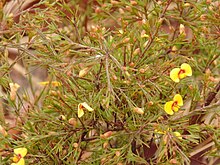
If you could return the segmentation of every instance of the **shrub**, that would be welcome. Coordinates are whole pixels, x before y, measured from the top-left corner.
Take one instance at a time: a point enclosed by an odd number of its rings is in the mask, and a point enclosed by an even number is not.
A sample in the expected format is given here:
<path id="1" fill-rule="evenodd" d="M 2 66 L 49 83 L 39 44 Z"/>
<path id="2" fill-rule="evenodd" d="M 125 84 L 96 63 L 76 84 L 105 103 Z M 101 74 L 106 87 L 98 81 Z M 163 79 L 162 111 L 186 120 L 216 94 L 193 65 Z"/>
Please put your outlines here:
<path id="1" fill-rule="evenodd" d="M 191 164 L 203 161 L 203 163 L 212 162 L 217 163 L 219 156 L 220 145 L 219 120 L 219 53 L 219 3 L 207 1 L 149 1 L 145 0 L 117 1 L 58 1 L 52 2 L 43 0 L 17 14 L 7 16 L 2 9 L 1 64 L 1 75 L 0 82 L 5 91 L 1 98 L 5 100 L 3 107 L 8 108 L 12 120 L 1 112 L 1 162 L 5 164 L 19 161 L 19 153 L 27 150 L 27 154 L 24 159 L 29 164 Z M 17 51 L 17 57 L 12 60 L 12 50 Z M 13 155 L 13 149 L 19 149 L 14 151 L 16 156 L 12 159 Z M 16 83 L 21 86 L 16 90 Z M 13 126 L 9 121 L 16 122 Z"/>

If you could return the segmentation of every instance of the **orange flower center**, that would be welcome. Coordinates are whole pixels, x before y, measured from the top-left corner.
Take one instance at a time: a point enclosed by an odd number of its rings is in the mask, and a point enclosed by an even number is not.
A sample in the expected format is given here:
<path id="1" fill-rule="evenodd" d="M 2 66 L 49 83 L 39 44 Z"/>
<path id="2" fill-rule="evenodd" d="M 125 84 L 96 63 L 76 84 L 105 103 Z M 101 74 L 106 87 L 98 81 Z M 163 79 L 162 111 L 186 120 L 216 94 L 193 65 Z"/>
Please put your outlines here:
<path id="1" fill-rule="evenodd" d="M 13 161 L 17 163 L 18 162 L 19 162 L 22 157 L 22 155 L 20 154 L 18 154 L 14 156 Z"/>
<path id="2" fill-rule="evenodd" d="M 179 108 L 178 103 L 176 100 L 172 105 L 172 109 L 175 108 Z"/>
<path id="3" fill-rule="evenodd" d="M 19 160 L 23 157 L 22 156 L 21 154 L 18 154 L 17 157 Z"/>
<path id="4" fill-rule="evenodd" d="M 180 75 L 185 73 L 185 70 L 181 69 L 180 70 L 178 74 L 179 78 L 180 76 Z"/>

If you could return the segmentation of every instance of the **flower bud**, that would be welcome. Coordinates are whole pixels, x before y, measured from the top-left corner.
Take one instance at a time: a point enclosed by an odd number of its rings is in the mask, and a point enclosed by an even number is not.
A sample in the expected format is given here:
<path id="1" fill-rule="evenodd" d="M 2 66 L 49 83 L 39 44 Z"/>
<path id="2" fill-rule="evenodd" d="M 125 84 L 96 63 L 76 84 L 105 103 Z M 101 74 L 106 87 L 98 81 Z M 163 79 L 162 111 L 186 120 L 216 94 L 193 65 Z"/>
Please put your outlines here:
<path id="1" fill-rule="evenodd" d="M 73 143 L 73 147 L 76 148 L 78 148 L 79 144 L 78 146 L 78 143 Z"/>
<path id="2" fill-rule="evenodd" d="M 133 5 L 137 5 L 137 2 L 134 0 L 130 0 L 130 4 Z"/>
<path id="3" fill-rule="evenodd" d="M 145 69 L 143 68 L 142 68 L 138 71 L 143 74 L 144 72 L 145 74 Z"/>
<path id="4" fill-rule="evenodd" d="M 124 164 L 120 162 L 118 163 L 116 164 L 118 165 L 122 165 Z"/>
<path id="5" fill-rule="evenodd" d="M 142 115 L 144 114 L 144 110 L 141 108 L 136 107 L 132 110 L 135 112 Z"/>
<path id="6" fill-rule="evenodd" d="M 104 142 L 103 144 L 103 148 L 106 149 L 108 147 L 109 143 L 108 142 Z"/>
<path id="7" fill-rule="evenodd" d="M 116 75 L 113 75 L 112 78 L 113 80 L 117 80 L 118 79 Z"/>
<path id="8" fill-rule="evenodd" d="M 162 1 L 158 0 L 160 1 L 157 1 L 158 6 L 159 5 L 162 5 Z"/>
<path id="9" fill-rule="evenodd" d="M 118 158 L 121 154 L 120 151 L 116 151 L 115 154 Z"/>
<path id="10" fill-rule="evenodd" d="M 200 17 L 201 22 L 202 21 L 205 21 L 207 19 L 207 15 L 206 14 L 202 14 Z"/>
<path id="11" fill-rule="evenodd" d="M 114 0 L 111 0 L 111 4 L 114 5 L 120 4 L 119 3 L 119 2 Z"/>
<path id="12" fill-rule="evenodd" d="M 212 0 L 206 0 L 206 2 L 207 4 L 211 4 L 212 2 Z"/>
<path id="13" fill-rule="evenodd" d="M 64 115 L 60 115 L 59 118 L 59 120 L 64 121 L 66 120 L 66 117 Z"/>
<path id="14" fill-rule="evenodd" d="M 56 96 L 54 97 L 58 96 L 58 95 L 57 91 L 51 90 L 50 92 L 49 90 L 49 94 L 52 96 Z"/>
<path id="15" fill-rule="evenodd" d="M 136 48 L 133 53 L 134 57 L 135 56 L 140 53 L 140 48 Z"/>
<path id="16" fill-rule="evenodd" d="M 124 44 L 129 42 L 130 40 L 129 36 L 128 38 L 123 39 L 122 43 L 124 43 Z"/>
<path id="17" fill-rule="evenodd" d="M 87 76 L 88 71 L 89 73 L 90 67 L 87 67 L 81 70 L 80 71 L 78 76 L 80 77 L 80 78 L 85 76 L 86 74 Z"/>
<path id="18" fill-rule="evenodd" d="M 154 104 L 153 101 L 149 101 L 148 105 L 151 106 Z"/>
<path id="19" fill-rule="evenodd" d="M 121 8 L 119 8 L 119 12 L 120 14 L 124 14 L 125 13 L 123 9 Z"/>
<path id="20" fill-rule="evenodd" d="M 127 11 L 132 11 L 132 8 L 129 6 L 127 6 L 125 7 Z"/>
<path id="21" fill-rule="evenodd" d="M 114 133 L 111 131 L 109 131 L 105 133 L 100 135 L 101 138 L 104 139 L 108 138 Z"/>
<path id="22" fill-rule="evenodd" d="M 175 52 L 179 49 L 175 46 L 173 46 L 171 50 L 173 51 L 171 52 Z"/>
<path id="23" fill-rule="evenodd" d="M 190 7 L 192 5 L 190 3 L 186 3 L 185 2 L 184 7 Z"/>
<path id="24" fill-rule="evenodd" d="M 70 118 L 68 121 L 68 123 L 74 127 L 77 125 L 77 120 L 74 118 Z"/>
<path id="25" fill-rule="evenodd" d="M 101 11 L 100 7 L 96 7 L 95 9 L 95 13 L 101 13 L 102 9 Z"/>
<path id="26" fill-rule="evenodd" d="M 130 67 L 134 67 L 135 63 L 133 62 L 132 61 L 129 65 Z"/>
<path id="27" fill-rule="evenodd" d="M 180 24 L 179 28 L 180 34 L 186 35 L 185 28 L 186 27 L 182 24 Z"/>

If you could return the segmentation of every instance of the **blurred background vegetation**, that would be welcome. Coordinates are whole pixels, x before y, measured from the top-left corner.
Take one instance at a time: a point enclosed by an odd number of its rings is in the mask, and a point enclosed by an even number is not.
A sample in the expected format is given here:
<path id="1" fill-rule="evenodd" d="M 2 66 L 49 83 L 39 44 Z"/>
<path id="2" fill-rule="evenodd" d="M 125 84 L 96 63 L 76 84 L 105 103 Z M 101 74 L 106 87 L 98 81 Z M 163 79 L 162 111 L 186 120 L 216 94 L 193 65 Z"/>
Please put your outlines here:
<path id="1" fill-rule="evenodd" d="M 212 0 L 191 0 L 185 1 L 175 0 L 61 0 L 52 1 L 48 0 L 17 0 L 13 1 L 3 0 L 0 4 L 0 88 L 0 164 L 12 164 L 13 148 L 27 148 L 28 152 L 24 159 L 27 164 L 101 164 L 105 165 L 112 164 L 122 165 L 133 164 L 173 164 L 212 165 L 220 163 L 220 76 L 220 64 L 219 60 L 220 50 L 220 2 Z M 178 83 L 173 82 L 169 76 L 171 70 L 179 67 L 183 62 L 190 65 L 192 69 L 192 76 L 183 79 Z M 164 110 L 164 104 L 172 99 L 175 94 L 180 94 L 183 98 L 184 105 L 173 115 L 166 114 Z M 78 117 L 78 106 L 85 102 L 95 111 L 89 112 L 84 106 L 84 113 L 83 117 Z M 16 84 L 20 86 L 17 91 Z M 179 132 L 178 136 L 173 132 Z"/>

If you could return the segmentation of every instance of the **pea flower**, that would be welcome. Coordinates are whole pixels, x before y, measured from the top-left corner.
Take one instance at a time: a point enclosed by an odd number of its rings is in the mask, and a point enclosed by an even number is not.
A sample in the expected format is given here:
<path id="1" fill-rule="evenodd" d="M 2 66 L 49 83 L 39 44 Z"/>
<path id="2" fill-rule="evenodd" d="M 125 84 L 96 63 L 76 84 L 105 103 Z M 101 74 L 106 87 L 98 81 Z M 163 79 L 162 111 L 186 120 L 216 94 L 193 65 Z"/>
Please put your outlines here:
<path id="1" fill-rule="evenodd" d="M 165 103 L 164 108 L 165 112 L 170 115 L 172 115 L 179 110 L 180 106 L 183 106 L 183 100 L 181 95 L 180 94 L 176 94 L 173 99 L 174 100 Z"/>
<path id="2" fill-rule="evenodd" d="M 14 155 L 13 159 L 12 159 L 14 163 L 10 164 L 13 165 L 25 165 L 25 162 L 24 157 L 25 157 L 27 153 L 27 149 L 25 148 L 16 148 L 18 149 L 14 149 Z"/>
<path id="3" fill-rule="evenodd" d="M 175 82 L 179 82 L 180 80 L 181 79 L 185 78 L 187 76 L 192 76 L 192 70 L 190 65 L 186 63 L 183 63 L 180 68 L 175 68 L 171 70 L 170 74 L 170 78 Z"/>
<path id="4" fill-rule="evenodd" d="M 55 87 L 60 86 L 61 86 L 61 83 L 57 81 L 51 81 L 53 82 L 46 81 L 44 82 L 39 82 L 40 85 L 49 85 L 50 84 Z"/>
<path id="5" fill-rule="evenodd" d="M 155 129 L 155 131 L 154 129 L 155 133 L 162 135 L 166 135 L 168 132 L 172 132 L 172 130 L 173 129 L 169 128 L 168 129 L 164 131 L 165 130 L 161 130 Z M 181 139 L 182 139 L 182 135 L 177 131 L 173 132 L 173 135 L 178 138 Z"/>
<path id="6" fill-rule="evenodd" d="M 92 112 L 90 111 L 94 111 L 94 109 L 89 106 L 86 102 L 85 102 L 78 104 L 78 116 L 79 118 L 83 116 L 84 114 L 84 109 L 83 111 L 84 108 L 89 111 Z"/>

